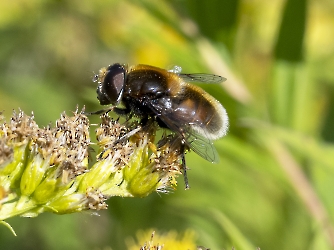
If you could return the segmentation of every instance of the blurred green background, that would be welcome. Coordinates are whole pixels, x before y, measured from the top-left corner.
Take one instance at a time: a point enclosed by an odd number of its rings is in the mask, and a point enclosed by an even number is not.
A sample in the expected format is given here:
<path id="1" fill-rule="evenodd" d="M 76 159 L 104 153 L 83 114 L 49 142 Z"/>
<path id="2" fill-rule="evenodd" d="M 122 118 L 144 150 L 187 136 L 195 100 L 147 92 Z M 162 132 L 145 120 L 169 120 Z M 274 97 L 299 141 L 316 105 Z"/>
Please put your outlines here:
<path id="1" fill-rule="evenodd" d="M 231 121 L 229 135 L 215 143 L 221 159 L 220 164 L 210 164 L 193 153 L 187 154 L 188 173 L 191 189 L 185 192 L 181 175 L 178 189 L 167 195 L 154 194 L 142 199 L 114 198 L 109 199 L 109 209 L 96 216 L 88 213 L 60 216 L 45 214 L 33 219 L 13 218 L 8 220 L 19 236 L 14 237 L 6 227 L 0 227 L 0 249 L 125 249 L 125 242 L 140 229 L 155 228 L 160 231 L 176 230 L 181 233 L 190 228 L 197 234 L 197 243 L 213 249 L 257 249 L 334 249 L 334 135 L 333 131 L 334 111 L 334 2 L 330 0 L 222 0 L 201 1 L 197 0 L 149 1 L 76 0 L 68 1 L 34 0 L 17 0 L 0 2 L 0 108 L 8 119 L 13 109 L 21 108 L 27 113 L 33 111 L 40 126 L 53 122 L 65 111 L 70 114 L 76 107 L 86 105 L 86 110 L 93 111 L 100 109 L 96 96 L 96 85 L 91 79 L 100 68 L 116 62 L 133 64 L 142 63 L 168 68 L 175 64 L 181 66 L 184 72 L 193 73 L 198 72 L 219 74 L 229 79 L 222 85 L 202 86 L 226 107 Z"/>

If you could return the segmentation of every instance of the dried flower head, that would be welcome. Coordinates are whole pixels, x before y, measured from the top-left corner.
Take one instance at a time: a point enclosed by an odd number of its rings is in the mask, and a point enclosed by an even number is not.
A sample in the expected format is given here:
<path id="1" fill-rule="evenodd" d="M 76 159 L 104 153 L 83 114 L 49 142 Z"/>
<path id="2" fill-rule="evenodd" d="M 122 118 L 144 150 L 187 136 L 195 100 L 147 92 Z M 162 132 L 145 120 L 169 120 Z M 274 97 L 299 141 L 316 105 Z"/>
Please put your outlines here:
<path id="1" fill-rule="evenodd" d="M 45 211 L 61 214 L 76 212 L 84 210 L 98 210 L 107 208 L 105 201 L 112 196 L 133 197 L 143 197 L 155 191 L 162 192 L 167 192 L 168 188 L 177 186 L 175 178 L 180 173 L 182 152 L 178 146 L 180 139 L 174 135 L 164 136 L 155 144 L 156 131 L 158 127 L 153 125 L 141 128 L 136 121 L 122 123 L 111 118 L 106 114 L 101 115 L 101 121 L 95 132 L 97 141 L 98 151 L 95 163 L 89 168 L 89 151 L 92 144 L 89 135 L 90 124 L 86 114 L 77 110 L 69 117 L 64 112 L 56 122 L 55 127 L 49 126 L 41 128 L 35 123 L 33 113 L 30 117 L 22 111 L 14 112 L 9 122 L 0 124 L 0 220 L 17 215 L 33 217 Z"/>

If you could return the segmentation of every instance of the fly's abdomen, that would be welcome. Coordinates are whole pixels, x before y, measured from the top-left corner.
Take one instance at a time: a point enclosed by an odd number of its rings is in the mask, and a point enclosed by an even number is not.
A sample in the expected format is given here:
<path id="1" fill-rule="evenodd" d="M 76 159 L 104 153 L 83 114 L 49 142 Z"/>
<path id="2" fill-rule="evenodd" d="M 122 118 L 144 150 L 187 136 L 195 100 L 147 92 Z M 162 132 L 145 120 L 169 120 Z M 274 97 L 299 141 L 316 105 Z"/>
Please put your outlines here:
<path id="1" fill-rule="evenodd" d="M 225 110 L 221 104 L 210 95 L 203 91 L 193 90 L 194 86 L 192 86 L 186 90 L 184 96 L 178 100 L 180 101 L 174 103 L 174 108 L 173 115 L 175 120 L 180 121 L 184 124 L 188 124 L 200 133 L 203 133 L 203 136 L 207 137 L 212 140 L 217 139 L 225 135 L 227 131 L 228 123 L 228 119 L 227 114 Z"/>

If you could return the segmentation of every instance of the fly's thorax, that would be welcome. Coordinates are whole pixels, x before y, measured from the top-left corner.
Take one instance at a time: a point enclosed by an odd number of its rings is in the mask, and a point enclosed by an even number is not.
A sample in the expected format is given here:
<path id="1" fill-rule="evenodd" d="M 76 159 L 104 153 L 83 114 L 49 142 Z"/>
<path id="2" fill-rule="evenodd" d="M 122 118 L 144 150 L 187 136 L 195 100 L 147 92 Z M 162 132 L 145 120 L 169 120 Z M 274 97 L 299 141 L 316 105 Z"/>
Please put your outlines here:
<path id="1" fill-rule="evenodd" d="M 181 86 L 183 83 L 182 79 L 179 78 L 177 74 L 170 72 L 166 70 L 151 66 L 147 65 L 137 65 L 129 68 L 127 77 L 125 85 L 124 93 L 127 95 L 139 97 L 147 96 L 153 99 L 158 98 L 164 96 L 173 96 L 177 95 L 182 88 Z"/>

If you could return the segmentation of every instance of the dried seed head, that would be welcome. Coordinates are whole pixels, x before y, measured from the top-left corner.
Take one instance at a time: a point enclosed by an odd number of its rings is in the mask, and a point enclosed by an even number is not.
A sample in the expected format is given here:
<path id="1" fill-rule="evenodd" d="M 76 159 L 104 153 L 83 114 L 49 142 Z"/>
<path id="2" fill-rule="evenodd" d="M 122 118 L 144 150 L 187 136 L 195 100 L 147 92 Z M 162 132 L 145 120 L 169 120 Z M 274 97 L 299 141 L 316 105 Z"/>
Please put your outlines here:
<path id="1" fill-rule="evenodd" d="M 87 205 L 89 209 L 94 210 L 98 210 L 107 209 L 108 205 L 104 202 L 107 200 L 106 196 L 102 194 L 102 192 L 98 190 L 94 190 L 93 188 L 88 188 L 87 192 L 86 190 Z"/>
<path id="2" fill-rule="evenodd" d="M 67 116 L 64 112 L 56 122 L 55 128 L 50 125 L 40 129 L 34 120 L 34 116 L 25 115 L 23 111 L 15 112 L 9 122 L 0 124 L 0 205 L 9 209 L 16 207 L 9 202 L 17 202 L 14 197 L 24 196 L 29 198 L 33 208 L 29 212 L 23 205 L 21 215 L 30 216 L 36 216 L 44 211 L 49 211 L 60 214 L 76 212 L 89 209 L 94 210 L 107 209 L 105 200 L 111 196 L 134 197 L 144 197 L 155 191 L 166 193 L 168 188 L 176 186 L 175 178 L 180 172 L 182 154 L 180 137 L 173 134 L 162 138 L 159 142 L 155 144 L 156 131 L 158 127 L 154 122 L 143 128 L 135 121 L 122 124 L 105 114 L 101 115 L 101 122 L 96 131 L 97 144 L 99 148 L 97 162 L 88 168 L 89 147 L 91 143 L 89 136 L 89 120 L 83 113 L 76 110 L 72 116 Z M 0 220 L 11 217 L 11 211 L 4 216 L 1 212 L 7 210 L 3 208 L 0 212 Z M 16 209 L 14 215 L 20 214 Z"/>
<path id="3" fill-rule="evenodd" d="M 5 143 L 5 140 L 1 140 L 1 135 L 0 138 L 0 168 L 6 164 L 7 163 L 11 161 L 12 161 L 13 157 L 13 148 L 9 146 Z"/>
<path id="4" fill-rule="evenodd" d="M 158 171 L 161 175 L 160 185 L 157 190 L 161 192 L 165 193 L 169 187 L 174 187 L 178 184 L 175 179 L 179 174 L 182 174 L 181 169 L 181 161 L 183 152 L 181 152 L 181 139 L 179 136 L 171 134 L 173 135 L 164 136 L 157 144 L 158 148 L 156 154 L 152 154 L 150 161 L 155 162 L 155 171 Z"/>
<path id="5" fill-rule="evenodd" d="M 130 128 L 120 124 L 117 120 L 114 120 L 106 114 L 101 115 L 101 122 L 100 127 L 96 129 L 96 135 L 98 143 L 102 151 L 98 156 L 98 160 L 109 158 L 115 160 L 114 164 L 120 169 L 126 165 L 129 161 L 130 157 L 134 150 L 135 145 L 129 142 L 129 138 L 127 136 L 130 131 Z"/>

